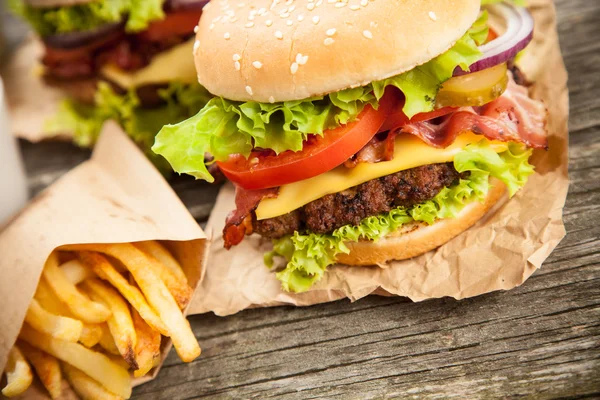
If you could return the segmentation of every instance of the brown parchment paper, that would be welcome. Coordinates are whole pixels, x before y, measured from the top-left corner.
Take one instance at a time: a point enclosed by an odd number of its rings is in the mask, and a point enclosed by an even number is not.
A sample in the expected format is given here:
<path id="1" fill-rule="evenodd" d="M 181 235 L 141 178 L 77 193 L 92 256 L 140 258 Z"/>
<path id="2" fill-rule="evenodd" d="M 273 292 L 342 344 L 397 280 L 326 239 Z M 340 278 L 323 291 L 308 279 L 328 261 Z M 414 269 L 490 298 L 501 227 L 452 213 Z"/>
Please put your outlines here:
<path id="1" fill-rule="evenodd" d="M 535 36 L 519 65 L 531 81 L 536 81 L 531 93 L 536 98 L 545 100 L 549 113 L 548 124 L 550 150 L 537 152 L 532 159 L 537 171 L 525 187 L 512 200 L 503 202 L 473 227 L 438 249 L 413 259 L 370 267 L 353 267 L 338 265 L 330 268 L 325 276 L 311 291 L 301 294 L 284 293 L 273 273 L 263 265 L 263 254 L 269 245 L 254 235 L 246 238 L 242 244 L 229 251 L 223 250 L 221 233 L 227 214 L 235 208 L 233 186 L 225 186 L 222 190 L 208 225 L 215 235 L 210 248 L 210 264 L 201 288 L 202 295 L 197 297 L 191 309 L 192 313 L 214 312 L 219 315 L 232 314 L 249 307 L 268 306 L 287 304 L 302 306 L 336 300 L 346 297 L 354 301 L 370 294 L 406 296 L 415 301 L 448 296 L 460 299 L 498 290 L 507 290 L 520 285 L 539 267 L 565 235 L 562 212 L 568 188 L 568 104 L 567 77 L 558 42 L 555 9 L 551 0 L 529 0 L 530 9 L 536 21 Z"/>
<path id="2" fill-rule="evenodd" d="M 54 249 L 63 245 L 82 243 L 111 243 L 134 242 L 146 240 L 161 240 L 181 263 L 191 286 L 197 288 L 204 274 L 205 257 L 207 253 L 207 242 L 205 234 L 167 183 L 115 123 L 107 123 L 91 159 L 77 167 L 35 198 L 0 234 L 0 372 L 4 369 L 8 352 L 15 342 L 30 302 L 36 289 L 45 260 Z M 46 398 L 45 392 L 33 385 L 23 398 Z M 149 376 L 134 380 L 134 386 L 154 378 L 158 371 L 156 367 Z M 171 345 L 170 341 L 163 338 L 162 359 L 166 357 Z M 71 398 L 72 393 L 67 393 L 64 398 Z"/>
<path id="3" fill-rule="evenodd" d="M 57 112 L 61 101 L 65 99 L 66 95 L 63 91 L 45 84 L 41 77 L 42 68 L 39 62 L 43 54 L 43 45 L 31 34 L 24 42 L 10 57 L 6 63 L 0 66 L 0 75 L 4 81 L 7 104 L 10 115 L 13 134 L 17 137 L 36 142 L 50 138 L 67 140 L 72 136 L 72 132 L 58 132 L 52 135 L 46 133 L 45 125 Z"/>

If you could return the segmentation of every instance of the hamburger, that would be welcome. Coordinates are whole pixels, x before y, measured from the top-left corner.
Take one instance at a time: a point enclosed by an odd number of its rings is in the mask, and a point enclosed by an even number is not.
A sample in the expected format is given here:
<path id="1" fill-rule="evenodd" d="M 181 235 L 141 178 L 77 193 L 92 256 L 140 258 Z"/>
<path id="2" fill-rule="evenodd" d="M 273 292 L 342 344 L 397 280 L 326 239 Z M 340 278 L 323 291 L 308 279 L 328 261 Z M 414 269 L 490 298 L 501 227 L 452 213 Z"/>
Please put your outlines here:
<path id="1" fill-rule="evenodd" d="M 532 39 L 533 20 L 526 10 L 512 3 L 481 4 L 480 0 L 318 0 L 296 1 L 258 0 L 248 4 L 215 0 L 205 7 L 196 37 L 194 55 L 199 81 L 214 97 L 195 116 L 178 124 L 165 126 L 157 135 L 153 150 L 167 159 L 175 171 L 211 181 L 204 154 L 210 152 L 219 168 L 236 186 L 236 209 L 228 216 L 223 233 L 225 247 L 231 248 L 253 233 L 272 241 L 273 249 L 265 255 L 265 263 L 275 269 L 285 291 L 306 292 L 332 264 L 376 265 L 417 256 L 446 243 L 481 219 L 506 193 L 512 197 L 535 171 L 529 160 L 534 149 L 547 149 L 544 105 L 528 97 L 527 82 L 513 61 Z"/>
<path id="2" fill-rule="evenodd" d="M 26 20 L 40 37 L 43 47 L 41 74 L 46 83 L 64 90 L 69 97 L 60 107 L 59 112 L 47 125 L 48 133 L 69 133 L 74 135 L 75 142 L 82 146 L 92 146 L 104 122 L 109 118 L 118 121 L 132 138 L 152 157 L 159 160 L 150 150 L 155 135 L 163 125 L 184 120 L 197 112 L 209 99 L 208 93 L 198 83 L 191 56 L 194 40 L 194 31 L 206 1 L 190 0 L 132 0 L 122 1 L 100 0 L 10 0 L 11 9 Z"/>

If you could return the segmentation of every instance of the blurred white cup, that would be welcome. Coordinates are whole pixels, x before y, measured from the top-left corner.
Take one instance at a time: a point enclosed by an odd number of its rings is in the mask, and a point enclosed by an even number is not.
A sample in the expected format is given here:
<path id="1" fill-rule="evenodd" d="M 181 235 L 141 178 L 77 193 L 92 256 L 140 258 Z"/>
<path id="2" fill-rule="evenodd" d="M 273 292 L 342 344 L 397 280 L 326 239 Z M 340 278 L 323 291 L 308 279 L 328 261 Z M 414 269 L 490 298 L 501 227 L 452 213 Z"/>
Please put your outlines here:
<path id="1" fill-rule="evenodd" d="M 26 203 L 28 198 L 28 194 L 26 177 L 17 142 L 12 134 L 9 121 L 2 79 L 0 77 L 0 230 Z"/>

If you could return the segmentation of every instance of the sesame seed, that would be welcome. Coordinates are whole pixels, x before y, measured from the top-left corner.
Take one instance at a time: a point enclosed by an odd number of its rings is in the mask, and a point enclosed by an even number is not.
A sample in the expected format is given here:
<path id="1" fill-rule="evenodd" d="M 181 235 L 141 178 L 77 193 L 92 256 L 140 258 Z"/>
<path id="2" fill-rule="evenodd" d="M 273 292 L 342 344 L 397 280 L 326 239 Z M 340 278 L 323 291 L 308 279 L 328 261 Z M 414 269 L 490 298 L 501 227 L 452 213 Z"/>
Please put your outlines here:
<path id="1" fill-rule="evenodd" d="M 283 37 L 283 36 L 282 32 L 278 30 L 278 31 L 275 32 L 275 37 L 278 39 L 282 39 Z"/>
<path id="2" fill-rule="evenodd" d="M 193 54 L 195 55 L 197 54 L 200 47 L 200 42 L 196 40 L 193 47 Z"/>
<path id="3" fill-rule="evenodd" d="M 239 71 L 241 69 L 241 65 L 239 61 L 235 61 L 234 64 L 235 69 Z"/>
<path id="4" fill-rule="evenodd" d="M 232 23 L 238 20 L 238 18 L 236 17 L 234 17 L 230 19 L 230 23 L 231 21 Z"/>
<path id="5" fill-rule="evenodd" d="M 246 86 L 245 88 L 247 93 L 251 96 L 253 95 L 253 91 L 251 87 L 250 86 Z"/>
<path id="6" fill-rule="evenodd" d="M 308 5 L 306 6 L 308 10 L 312 11 L 315 7 L 315 4 L 313 3 L 308 3 L 310 4 L 306 4 Z"/>
<path id="7" fill-rule="evenodd" d="M 224 37 L 225 40 L 229 40 L 230 38 L 231 37 L 229 32 L 225 32 Z"/>
<path id="8" fill-rule="evenodd" d="M 328 0 L 328 3 L 335 3 L 338 1 L 336 0 Z"/>
<path id="9" fill-rule="evenodd" d="M 372 33 L 368 30 L 364 30 L 363 32 L 363 36 L 364 36 L 369 39 L 372 39 L 373 37 Z"/>
<path id="10" fill-rule="evenodd" d="M 290 16 L 290 14 L 286 12 L 285 13 L 281 13 L 280 16 L 282 18 L 286 18 Z"/>
<path id="11" fill-rule="evenodd" d="M 320 19 L 319 16 L 314 16 L 312 19 L 312 20 L 315 25 L 318 24 Z"/>
<path id="12" fill-rule="evenodd" d="M 268 100 L 269 100 L 270 103 L 274 103 L 275 101 L 274 97 L 272 96 L 270 96 Z"/>
<path id="13" fill-rule="evenodd" d="M 361 6 L 366 7 L 368 4 L 368 0 L 361 0 L 360 3 Z"/>
<path id="14" fill-rule="evenodd" d="M 378 25 L 378 23 L 373 21 L 370 22 L 370 27 L 372 28 L 376 28 Z"/>
<path id="15" fill-rule="evenodd" d="M 249 15 L 248 18 L 248 20 L 253 21 L 255 18 L 255 16 L 253 15 Z"/>
<path id="16" fill-rule="evenodd" d="M 350 9 L 354 11 L 356 11 L 360 9 L 360 6 L 356 5 L 352 5 L 351 7 L 350 5 Z"/>
<path id="17" fill-rule="evenodd" d="M 305 65 L 308 60 L 308 55 L 303 55 L 300 53 L 298 53 L 296 57 L 296 63 L 300 65 Z"/>
<path id="18" fill-rule="evenodd" d="M 326 33 L 327 36 L 332 36 L 336 33 L 336 29 L 335 28 L 331 28 L 327 30 Z"/>
<path id="19" fill-rule="evenodd" d="M 213 22 L 218 22 L 222 17 L 220 16 L 215 17 L 212 21 Z"/>
<path id="20" fill-rule="evenodd" d="M 346 3 L 336 3 L 335 6 L 337 8 L 341 8 L 346 6 Z"/>
<path id="21" fill-rule="evenodd" d="M 261 69 L 263 65 L 260 61 L 255 61 L 251 64 L 257 69 Z"/>
<path id="22" fill-rule="evenodd" d="M 233 61 L 238 61 L 242 58 L 241 57 L 240 55 L 236 53 L 237 54 L 234 54 L 232 58 L 233 58 Z"/>
<path id="23" fill-rule="evenodd" d="M 287 20 L 286 23 L 287 26 L 291 26 L 293 25 L 293 21 L 291 20 Z"/>
<path id="24" fill-rule="evenodd" d="M 194 33 L 198 33 L 199 29 L 199 26 L 195 26 L 194 31 Z"/>
<path id="25" fill-rule="evenodd" d="M 254 23 L 252 22 L 248 22 L 250 23 L 246 23 L 245 26 L 245 27 L 250 28 L 254 26 Z"/>
<path id="26" fill-rule="evenodd" d="M 318 0 L 316 3 L 316 6 L 319 7 L 322 3 L 323 1 L 322 0 Z"/>
<path id="27" fill-rule="evenodd" d="M 266 20 L 265 23 L 267 27 L 268 27 L 272 26 L 273 22 L 272 20 Z"/>
<path id="28" fill-rule="evenodd" d="M 295 9 L 295 5 L 291 5 L 293 6 L 289 7 L 288 12 L 290 12 L 290 13 L 294 11 Z"/>
<path id="29" fill-rule="evenodd" d="M 436 12 L 431 11 L 430 10 L 428 14 L 430 19 L 434 21 L 437 21 L 437 17 L 435 13 Z"/>
<path id="30" fill-rule="evenodd" d="M 300 14 L 299 16 L 298 14 L 297 20 L 299 21 L 303 21 L 304 17 L 304 15 Z"/>
<path id="31" fill-rule="evenodd" d="M 296 74 L 297 70 L 298 72 L 298 67 L 299 67 L 297 63 L 295 62 L 291 64 L 290 70 L 292 74 Z"/>
<path id="32" fill-rule="evenodd" d="M 258 15 L 262 15 L 261 16 L 265 14 L 266 12 L 266 8 L 262 7 L 264 8 L 260 8 L 258 11 Z"/>
<path id="33" fill-rule="evenodd" d="M 214 22 L 213 24 L 212 22 L 210 26 L 209 25 L 209 30 L 213 30 L 215 26 Z"/>
<path id="34" fill-rule="evenodd" d="M 332 44 L 334 43 L 334 39 L 333 39 L 329 37 L 324 40 L 324 44 L 327 46 Z"/>

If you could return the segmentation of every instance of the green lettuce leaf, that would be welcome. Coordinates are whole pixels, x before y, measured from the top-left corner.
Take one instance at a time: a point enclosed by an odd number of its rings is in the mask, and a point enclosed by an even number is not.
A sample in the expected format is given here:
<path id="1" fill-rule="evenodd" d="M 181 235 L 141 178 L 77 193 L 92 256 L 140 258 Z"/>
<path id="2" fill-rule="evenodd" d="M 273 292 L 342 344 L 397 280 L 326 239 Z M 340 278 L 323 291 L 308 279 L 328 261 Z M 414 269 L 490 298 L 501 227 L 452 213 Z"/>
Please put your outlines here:
<path id="1" fill-rule="evenodd" d="M 131 32 L 138 32 L 147 28 L 150 22 L 164 18 L 163 5 L 164 0 L 97 0 L 89 3 L 60 7 L 38 8 L 29 6 L 22 0 L 9 0 L 9 9 L 29 22 L 35 31 L 42 37 L 55 34 L 91 30 L 105 24 L 122 21 L 127 14 L 129 16 L 126 25 L 126 31 Z"/>
<path id="2" fill-rule="evenodd" d="M 226 160 L 230 154 L 236 153 L 247 156 L 254 147 L 274 150 L 278 154 L 284 151 L 300 151 L 309 134 L 322 135 L 324 131 L 355 120 L 367 104 L 376 108 L 387 86 L 396 86 L 404 92 L 406 97 L 404 112 L 410 117 L 420 112 L 432 111 L 437 93 L 442 83 L 451 78 L 456 67 L 466 69 L 482 55 L 477 46 L 485 41 L 488 32 L 487 13 L 483 13 L 463 37 L 448 51 L 425 64 L 403 74 L 362 87 L 349 89 L 305 100 L 274 103 L 246 102 L 234 102 L 219 97 L 213 99 L 195 116 L 176 125 L 165 126 L 157 136 L 153 151 L 167 159 L 177 173 L 183 173 L 212 182 L 213 178 L 209 173 L 204 162 L 204 153 L 211 153 L 217 161 Z"/>
<path id="3" fill-rule="evenodd" d="M 274 250 L 264 255 L 264 262 L 269 267 L 274 267 L 276 257 L 283 257 L 288 261 L 286 267 L 276 274 L 285 291 L 304 292 L 322 277 L 328 266 L 335 263 L 337 255 L 342 253 L 349 254 L 349 249 L 345 243 L 363 240 L 376 241 L 390 233 L 399 229 L 402 225 L 415 221 L 420 221 L 431 224 L 440 219 L 453 218 L 469 203 L 484 200 L 490 188 L 489 178 L 494 177 L 505 183 L 511 196 L 526 183 L 527 179 L 533 172 L 533 166 L 527 162 L 533 151 L 522 144 L 510 143 L 507 150 L 499 154 L 493 151 L 488 141 L 484 139 L 478 143 L 469 145 L 455 157 L 454 166 L 460 172 L 469 172 L 468 178 L 462 179 L 453 186 L 442 189 L 433 199 L 409 208 L 397 208 L 388 213 L 364 219 L 358 226 L 347 225 L 337 229 L 329 234 L 299 233 L 274 241 Z"/>
<path id="4" fill-rule="evenodd" d="M 94 145 L 105 121 L 109 120 L 115 120 L 123 127 L 125 131 L 163 172 L 170 171 L 170 167 L 164 159 L 150 150 L 157 132 L 165 125 L 178 122 L 187 118 L 203 106 L 210 99 L 210 95 L 204 88 L 197 84 L 189 85 L 178 83 L 171 83 L 166 89 L 159 89 L 158 94 L 167 104 L 156 108 L 146 109 L 141 107 L 139 99 L 134 89 L 122 95 L 115 93 L 108 83 L 101 82 L 95 95 L 95 106 L 80 104 L 72 100 L 66 100 L 61 103 L 58 113 L 46 123 L 45 130 L 48 134 L 67 132 L 73 133 L 75 143 L 82 147 L 90 147 Z"/>

